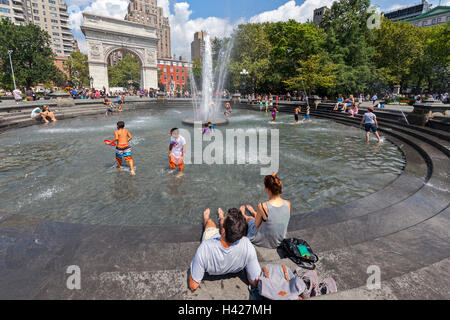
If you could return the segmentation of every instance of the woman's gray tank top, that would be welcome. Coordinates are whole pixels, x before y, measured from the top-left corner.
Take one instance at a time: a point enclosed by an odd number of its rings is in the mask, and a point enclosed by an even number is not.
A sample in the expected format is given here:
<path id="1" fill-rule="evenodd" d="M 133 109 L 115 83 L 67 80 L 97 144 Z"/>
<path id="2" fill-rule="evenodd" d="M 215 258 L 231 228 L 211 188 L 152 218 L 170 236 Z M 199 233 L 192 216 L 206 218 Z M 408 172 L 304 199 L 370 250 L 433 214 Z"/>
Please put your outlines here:
<path id="1" fill-rule="evenodd" d="M 255 236 L 250 239 L 253 244 L 261 247 L 270 248 L 276 248 L 286 236 L 288 226 L 290 218 L 290 214 L 289 205 L 285 199 L 283 205 L 280 207 L 276 207 L 272 206 L 269 202 L 266 202 L 268 209 L 267 213 L 268 217 L 267 221 L 263 221 L 257 230 Z"/>

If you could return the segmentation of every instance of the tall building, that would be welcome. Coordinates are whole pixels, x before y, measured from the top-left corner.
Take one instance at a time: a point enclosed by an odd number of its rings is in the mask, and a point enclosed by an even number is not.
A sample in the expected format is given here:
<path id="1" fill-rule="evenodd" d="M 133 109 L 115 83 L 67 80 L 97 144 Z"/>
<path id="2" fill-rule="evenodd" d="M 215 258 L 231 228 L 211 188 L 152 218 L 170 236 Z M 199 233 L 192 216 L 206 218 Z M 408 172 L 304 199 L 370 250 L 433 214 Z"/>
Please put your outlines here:
<path id="1" fill-rule="evenodd" d="M 128 12 L 125 17 L 125 20 L 134 22 L 155 27 L 157 28 L 157 33 L 159 38 L 157 52 L 158 58 L 171 58 L 171 39 L 169 19 L 164 16 L 163 8 L 157 6 L 157 0 L 130 0 L 128 8 Z"/>
<path id="2" fill-rule="evenodd" d="M 422 3 L 404 7 L 384 13 L 385 17 L 394 21 L 403 21 L 405 20 L 414 18 L 427 12 L 430 10 L 432 5 L 427 2 L 426 0 L 422 0 Z"/>
<path id="3" fill-rule="evenodd" d="M 56 56 L 60 56 L 65 57 L 69 56 L 71 52 L 75 50 L 75 44 L 69 23 L 69 16 L 66 4 L 61 0 L 0 0 L 0 18 L 5 17 L 17 25 L 25 25 L 29 23 L 33 23 L 49 33 L 51 40 L 51 47 Z"/>
<path id="4" fill-rule="evenodd" d="M 324 15 L 328 9 L 328 7 L 324 6 L 319 8 L 318 8 L 314 10 L 313 19 L 313 23 L 315 24 L 319 24 L 322 22 Z"/>
<path id="5" fill-rule="evenodd" d="M 199 57 L 203 57 L 205 49 L 204 37 L 205 38 L 207 33 L 204 31 L 199 31 L 201 32 L 196 32 L 194 35 L 194 40 L 191 44 L 191 60 L 193 61 Z"/>

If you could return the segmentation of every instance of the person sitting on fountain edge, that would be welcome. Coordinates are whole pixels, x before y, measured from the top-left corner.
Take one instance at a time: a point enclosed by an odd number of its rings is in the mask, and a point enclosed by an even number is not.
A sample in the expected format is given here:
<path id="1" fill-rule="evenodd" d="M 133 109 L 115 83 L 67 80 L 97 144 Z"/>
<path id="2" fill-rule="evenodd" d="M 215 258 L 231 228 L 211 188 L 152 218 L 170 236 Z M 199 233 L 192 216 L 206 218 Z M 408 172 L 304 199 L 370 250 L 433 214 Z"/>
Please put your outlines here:
<path id="1" fill-rule="evenodd" d="M 256 287 L 261 270 L 257 257 L 255 249 L 248 238 L 245 236 L 247 232 L 247 224 L 245 219 L 238 209 L 234 208 L 228 210 L 228 214 L 225 218 L 222 209 L 218 210 L 220 222 L 220 231 L 210 217 L 210 209 L 205 210 L 204 215 L 204 232 L 202 242 L 198 248 L 190 266 L 189 287 L 190 291 L 195 291 L 200 285 L 205 273 L 212 275 L 223 275 L 237 273 L 245 269 L 247 274 L 248 281 L 252 286 Z"/>
<path id="2" fill-rule="evenodd" d="M 173 128 L 170 132 L 171 136 L 169 148 L 169 164 L 171 169 L 176 169 L 178 166 L 180 170 L 180 175 L 182 175 L 184 168 L 184 155 L 186 151 L 186 142 L 184 138 L 179 133 L 178 128 Z"/>

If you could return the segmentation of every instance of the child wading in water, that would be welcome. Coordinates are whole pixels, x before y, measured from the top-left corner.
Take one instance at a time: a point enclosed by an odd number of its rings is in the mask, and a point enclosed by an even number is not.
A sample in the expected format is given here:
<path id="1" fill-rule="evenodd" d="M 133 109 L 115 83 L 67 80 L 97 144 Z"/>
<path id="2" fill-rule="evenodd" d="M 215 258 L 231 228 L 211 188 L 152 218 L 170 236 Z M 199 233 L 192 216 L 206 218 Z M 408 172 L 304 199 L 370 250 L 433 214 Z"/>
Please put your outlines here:
<path id="1" fill-rule="evenodd" d="M 307 106 L 306 109 L 306 114 L 305 116 L 302 120 L 303 123 L 305 120 L 311 121 L 310 114 L 310 106 Z"/>
<path id="2" fill-rule="evenodd" d="M 184 165 L 184 155 L 186 151 L 186 142 L 184 138 L 179 133 L 178 128 L 173 128 L 171 131 L 171 136 L 169 148 L 169 164 L 171 169 L 175 169 L 179 166 L 180 172 L 179 177 L 183 175 Z"/>
<path id="3" fill-rule="evenodd" d="M 378 123 L 376 117 L 376 115 L 372 112 L 374 112 L 374 108 L 373 107 L 369 107 L 367 113 L 365 113 L 362 119 L 361 124 L 361 129 L 363 125 L 363 123 L 366 133 L 366 142 L 369 143 L 370 133 L 371 129 L 373 133 L 374 133 L 378 140 L 378 142 L 382 142 L 378 132 Z"/>
<path id="4" fill-rule="evenodd" d="M 294 115 L 295 119 L 294 124 L 298 124 L 299 120 L 299 114 L 301 111 L 301 110 L 300 106 L 297 106 L 295 110 L 295 114 Z"/>
<path id="5" fill-rule="evenodd" d="M 273 117 L 272 122 L 275 123 L 276 123 L 276 120 L 278 111 L 277 107 L 273 107 L 272 112 L 272 119 Z"/>
<path id="6" fill-rule="evenodd" d="M 116 154 L 116 160 L 120 169 L 123 169 L 122 162 L 124 158 L 128 162 L 131 170 L 131 175 L 135 175 L 134 163 L 132 158 L 131 149 L 128 142 L 132 140 L 132 136 L 129 131 L 125 128 L 125 124 L 122 120 L 117 123 L 117 129 L 115 132 L 115 138 L 110 142 L 105 142 L 106 145 L 111 145 L 117 141 Z"/>

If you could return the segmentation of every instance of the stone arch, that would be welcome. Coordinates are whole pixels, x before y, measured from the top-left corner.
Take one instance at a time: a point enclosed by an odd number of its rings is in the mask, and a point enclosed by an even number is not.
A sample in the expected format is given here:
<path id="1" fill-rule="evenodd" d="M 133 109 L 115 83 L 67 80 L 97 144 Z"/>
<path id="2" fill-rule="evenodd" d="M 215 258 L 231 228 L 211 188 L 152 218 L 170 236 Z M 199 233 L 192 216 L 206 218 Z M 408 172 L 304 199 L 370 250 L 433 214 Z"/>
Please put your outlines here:
<path id="1" fill-rule="evenodd" d="M 141 88 L 149 89 L 158 87 L 157 76 L 157 66 L 156 62 L 157 54 L 157 43 L 158 39 L 155 27 L 147 26 L 119 19 L 101 16 L 88 13 L 83 13 L 84 22 L 81 29 L 86 38 L 86 42 L 88 53 L 88 57 L 89 71 L 92 82 L 91 86 L 96 89 L 102 89 L 103 87 L 109 90 L 109 86 L 107 66 L 107 60 L 110 54 L 117 50 L 127 50 L 134 54 L 141 61 Z"/>

